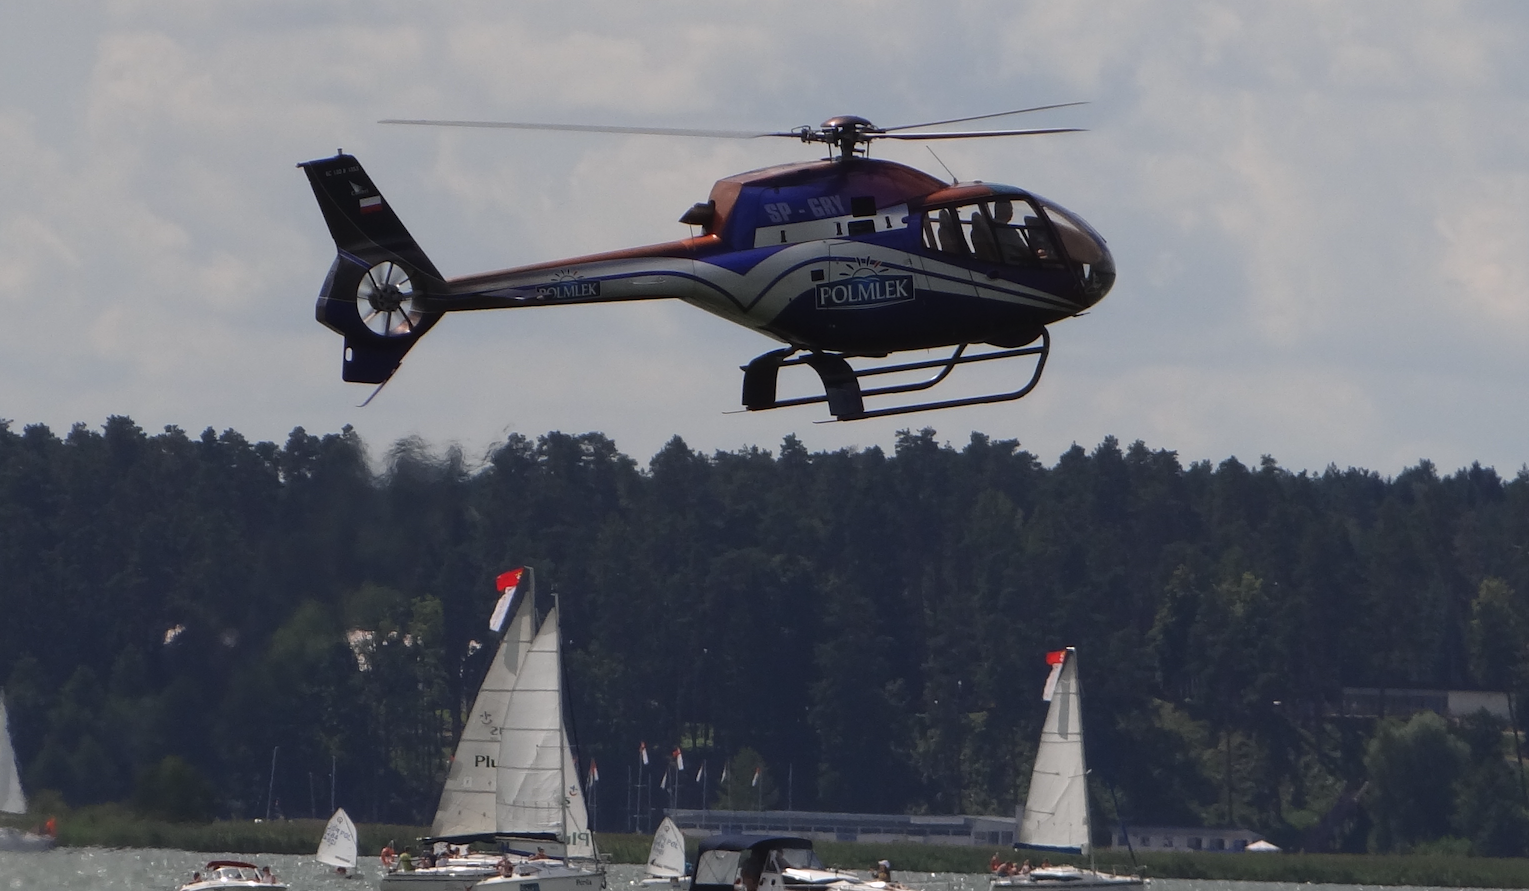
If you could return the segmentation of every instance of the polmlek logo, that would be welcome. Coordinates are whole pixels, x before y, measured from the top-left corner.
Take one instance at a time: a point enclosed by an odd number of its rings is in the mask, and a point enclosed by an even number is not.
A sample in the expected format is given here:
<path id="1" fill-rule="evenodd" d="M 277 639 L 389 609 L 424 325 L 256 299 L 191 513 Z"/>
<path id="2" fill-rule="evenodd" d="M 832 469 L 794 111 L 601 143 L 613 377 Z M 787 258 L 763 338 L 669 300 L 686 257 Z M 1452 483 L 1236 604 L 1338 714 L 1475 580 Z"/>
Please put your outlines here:
<path id="1" fill-rule="evenodd" d="M 881 263 L 867 258 L 859 261 L 857 266 L 848 276 L 836 282 L 819 284 L 815 288 L 816 308 L 821 309 L 862 309 L 909 301 L 914 298 L 913 276 L 883 273 Z"/>

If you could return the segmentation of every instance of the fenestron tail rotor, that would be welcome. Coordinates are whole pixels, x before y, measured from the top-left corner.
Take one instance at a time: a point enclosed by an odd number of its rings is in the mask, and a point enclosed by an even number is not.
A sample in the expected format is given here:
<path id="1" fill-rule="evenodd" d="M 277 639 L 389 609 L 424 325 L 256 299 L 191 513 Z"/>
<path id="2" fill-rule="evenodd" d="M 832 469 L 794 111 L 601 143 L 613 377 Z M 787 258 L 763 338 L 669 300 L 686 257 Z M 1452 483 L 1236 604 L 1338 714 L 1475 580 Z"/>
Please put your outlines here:
<path id="1" fill-rule="evenodd" d="M 424 315 L 417 305 L 409 273 L 402 265 L 392 261 L 384 261 L 371 266 L 356 287 L 356 309 L 363 323 L 375 334 L 386 337 L 398 337 L 412 334 Z"/>

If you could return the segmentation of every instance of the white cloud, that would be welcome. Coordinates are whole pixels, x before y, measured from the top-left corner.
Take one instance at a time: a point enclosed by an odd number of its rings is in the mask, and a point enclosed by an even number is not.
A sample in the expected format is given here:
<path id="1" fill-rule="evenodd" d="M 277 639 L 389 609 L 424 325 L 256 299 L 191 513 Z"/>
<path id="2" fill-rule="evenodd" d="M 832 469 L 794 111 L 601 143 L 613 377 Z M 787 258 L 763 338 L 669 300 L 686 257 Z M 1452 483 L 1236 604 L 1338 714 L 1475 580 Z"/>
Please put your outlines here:
<path id="1" fill-rule="evenodd" d="M 923 4 L 767 2 L 744 7 L 600 2 L 577 5 L 328 0 L 53 3 L 15 0 L 0 11 L 0 306 L 6 416 L 56 426 L 129 413 L 144 426 L 233 427 L 252 437 L 281 439 L 293 425 L 323 432 L 352 421 L 379 451 L 409 433 L 479 451 L 504 431 L 603 430 L 641 459 L 677 432 L 699 448 L 774 447 L 791 431 L 813 448 L 881 444 L 909 425 L 1017 437 L 1043 458 L 1109 434 L 1211 459 L 1271 453 L 1287 466 L 1368 465 L 1387 473 L 1426 454 L 1447 468 L 1477 459 L 1508 469 L 1524 464 L 1522 425 L 1499 418 L 1524 381 L 1523 351 L 1529 332 L 1524 101 L 1526 12 L 1517 7 L 1412 1 L 1380 8 L 1312 2 L 1255 7 L 1129 2 Z M 684 236 L 676 217 L 726 174 L 821 153 L 793 142 L 693 142 L 554 134 L 431 132 L 376 126 L 377 118 L 414 115 L 775 129 L 855 112 L 890 125 L 1079 98 L 1094 104 L 1025 121 L 1089 127 L 1065 138 L 939 145 L 940 157 L 962 175 L 1031 187 L 1083 215 L 1108 237 L 1121 269 L 1116 291 L 1087 317 L 1059 327 L 1046 382 L 1021 403 L 855 424 L 812 425 L 817 409 L 737 415 L 739 365 L 771 344 L 681 304 L 488 314 L 447 319 L 415 352 L 378 402 L 358 413 L 365 390 L 338 382 L 339 340 L 312 322 L 311 305 L 333 252 L 296 163 L 344 147 L 357 153 L 438 265 L 453 275 Z M 938 171 L 924 147 L 887 146 L 879 154 Z"/>

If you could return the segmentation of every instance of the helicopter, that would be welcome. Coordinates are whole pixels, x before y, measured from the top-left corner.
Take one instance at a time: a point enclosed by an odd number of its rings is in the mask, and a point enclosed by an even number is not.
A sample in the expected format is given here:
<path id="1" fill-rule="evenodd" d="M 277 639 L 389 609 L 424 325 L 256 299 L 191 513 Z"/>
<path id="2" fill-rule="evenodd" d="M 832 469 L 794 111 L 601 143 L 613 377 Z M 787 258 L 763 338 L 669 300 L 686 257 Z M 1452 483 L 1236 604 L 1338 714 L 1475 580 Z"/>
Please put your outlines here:
<path id="1" fill-rule="evenodd" d="M 784 137 L 828 145 L 828 158 L 763 168 L 723 178 L 679 219 L 700 234 L 664 243 L 450 278 L 433 265 L 354 156 L 346 154 L 301 163 L 338 251 L 316 301 L 316 320 L 344 337 L 342 380 L 384 386 L 415 343 L 449 312 L 655 299 L 679 299 L 785 344 L 742 365 L 742 406 L 749 411 L 825 403 L 832 420 L 845 421 L 1019 399 L 1037 386 L 1051 349 L 1049 324 L 1084 313 L 1109 293 L 1117 274 L 1107 243 L 1081 217 L 1030 191 L 983 181 L 950 183 L 904 164 L 870 157 L 869 145 L 876 140 L 943 140 L 1077 132 L 1077 128 L 911 131 L 1081 104 L 1067 103 L 895 127 L 878 127 L 862 116 L 838 115 L 817 126 L 770 132 L 481 121 L 387 120 L 388 124 L 546 130 L 746 139 Z M 906 395 L 936 387 L 962 365 L 1020 362 L 1017 389 L 929 401 L 908 401 Z M 780 398 L 780 369 L 802 367 L 817 372 L 823 395 Z M 940 357 L 908 359 L 893 354 L 940 349 Z"/>

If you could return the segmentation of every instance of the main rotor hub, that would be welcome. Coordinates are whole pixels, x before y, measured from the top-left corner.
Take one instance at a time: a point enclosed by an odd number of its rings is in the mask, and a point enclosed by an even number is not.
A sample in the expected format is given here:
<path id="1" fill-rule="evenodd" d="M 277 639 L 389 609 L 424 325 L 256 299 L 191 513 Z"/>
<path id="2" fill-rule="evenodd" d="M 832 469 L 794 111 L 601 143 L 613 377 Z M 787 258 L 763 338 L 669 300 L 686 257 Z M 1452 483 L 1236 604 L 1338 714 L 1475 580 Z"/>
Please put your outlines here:
<path id="1" fill-rule="evenodd" d="M 875 127 L 868 119 L 853 115 L 839 115 L 824 121 L 816 131 L 806 127 L 801 128 L 798 132 L 804 142 L 823 142 L 838 149 L 841 161 L 866 152 L 860 146 L 869 144 L 870 140 L 886 132 L 881 128 Z"/>

